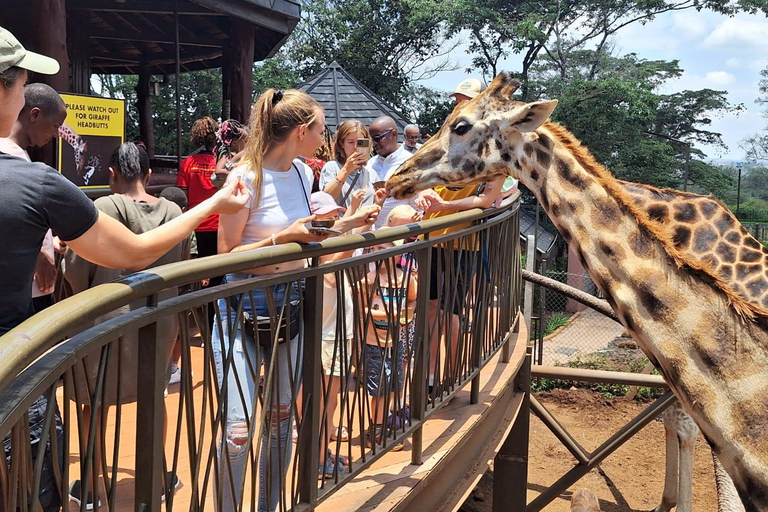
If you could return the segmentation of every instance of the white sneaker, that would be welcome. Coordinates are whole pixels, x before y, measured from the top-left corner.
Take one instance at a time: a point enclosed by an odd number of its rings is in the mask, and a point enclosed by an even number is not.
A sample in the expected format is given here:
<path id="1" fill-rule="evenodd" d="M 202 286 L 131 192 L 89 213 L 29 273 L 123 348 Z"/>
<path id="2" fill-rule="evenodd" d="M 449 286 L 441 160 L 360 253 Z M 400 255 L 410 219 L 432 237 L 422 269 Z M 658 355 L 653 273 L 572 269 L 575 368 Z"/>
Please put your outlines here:
<path id="1" fill-rule="evenodd" d="M 171 373 L 169 383 L 171 385 L 180 383 L 181 377 L 181 372 L 180 368 L 177 364 L 173 363 L 171 365 Z"/>

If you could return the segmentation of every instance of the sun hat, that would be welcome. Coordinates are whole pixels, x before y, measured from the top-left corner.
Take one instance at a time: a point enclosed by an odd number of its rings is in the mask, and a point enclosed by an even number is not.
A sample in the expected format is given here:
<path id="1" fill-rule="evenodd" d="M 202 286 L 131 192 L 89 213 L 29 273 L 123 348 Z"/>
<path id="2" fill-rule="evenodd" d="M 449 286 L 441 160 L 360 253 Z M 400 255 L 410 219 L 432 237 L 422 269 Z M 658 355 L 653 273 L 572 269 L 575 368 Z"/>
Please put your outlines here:
<path id="1" fill-rule="evenodd" d="M 0 72 L 3 72 L 14 66 L 38 73 L 52 75 L 58 73 L 60 68 L 59 63 L 54 59 L 26 50 L 16 38 L 6 29 L 0 27 Z"/>
<path id="2" fill-rule="evenodd" d="M 463 95 L 469 98 L 474 98 L 479 94 L 485 89 L 485 85 L 479 80 L 474 78 L 467 78 L 458 84 L 456 90 L 449 96 L 455 96 L 459 94 Z"/>
<path id="3" fill-rule="evenodd" d="M 335 211 L 342 212 L 346 212 L 345 208 L 338 205 L 336 203 L 332 196 L 325 192 L 319 191 L 311 194 L 310 201 L 311 212 L 315 215 L 326 215 Z"/>

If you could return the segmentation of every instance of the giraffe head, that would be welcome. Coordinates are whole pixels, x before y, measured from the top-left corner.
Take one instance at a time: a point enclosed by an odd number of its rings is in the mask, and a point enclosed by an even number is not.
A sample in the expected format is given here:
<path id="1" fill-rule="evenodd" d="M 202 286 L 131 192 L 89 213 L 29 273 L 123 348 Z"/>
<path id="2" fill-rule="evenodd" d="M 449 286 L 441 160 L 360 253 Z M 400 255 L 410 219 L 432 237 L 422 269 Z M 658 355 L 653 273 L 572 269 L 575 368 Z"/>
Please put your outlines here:
<path id="1" fill-rule="evenodd" d="M 398 198 L 408 197 L 419 191 L 441 185 L 459 186 L 491 181 L 503 175 L 511 175 L 519 179 L 518 153 L 523 151 L 523 145 L 537 138 L 534 131 L 546 121 L 557 104 L 557 100 L 526 103 L 512 100 L 512 96 L 519 86 L 519 81 L 503 73 L 498 75 L 486 90 L 473 99 L 457 106 L 437 134 L 430 139 L 388 180 L 386 186 L 392 196 Z"/>

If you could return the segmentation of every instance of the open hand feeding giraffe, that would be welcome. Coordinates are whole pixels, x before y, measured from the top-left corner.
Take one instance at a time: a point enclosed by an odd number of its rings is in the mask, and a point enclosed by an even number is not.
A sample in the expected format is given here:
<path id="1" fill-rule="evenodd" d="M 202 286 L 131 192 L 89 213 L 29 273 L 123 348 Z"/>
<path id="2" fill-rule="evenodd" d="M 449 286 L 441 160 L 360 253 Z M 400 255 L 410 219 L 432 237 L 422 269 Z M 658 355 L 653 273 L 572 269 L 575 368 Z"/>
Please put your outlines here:
<path id="1" fill-rule="evenodd" d="M 511 98 L 520 83 L 501 73 L 483 93 L 456 108 L 439 132 L 390 178 L 386 187 L 396 199 L 439 185 L 458 186 L 490 181 L 501 175 L 513 175 L 532 191 L 623 323 L 665 377 L 687 411 L 693 417 L 733 481 L 747 511 L 768 510 L 768 251 L 749 235 L 728 210 L 716 200 L 682 192 L 617 181 L 566 129 L 547 120 L 558 101 L 518 102 Z"/>

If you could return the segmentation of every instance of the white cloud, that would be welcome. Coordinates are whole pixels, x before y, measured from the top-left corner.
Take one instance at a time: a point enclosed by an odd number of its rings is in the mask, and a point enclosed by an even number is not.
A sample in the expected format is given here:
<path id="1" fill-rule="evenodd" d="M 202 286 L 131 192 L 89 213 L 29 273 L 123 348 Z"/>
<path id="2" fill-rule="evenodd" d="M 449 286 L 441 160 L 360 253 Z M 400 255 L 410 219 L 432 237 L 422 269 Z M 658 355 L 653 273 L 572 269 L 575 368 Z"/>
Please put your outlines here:
<path id="1" fill-rule="evenodd" d="M 747 56 L 757 51 L 760 56 L 768 43 L 768 20 L 761 19 L 751 15 L 747 20 L 743 15 L 732 18 L 727 18 L 714 29 L 705 39 L 702 44 L 703 49 L 720 50 L 732 52 Z"/>
<path id="2" fill-rule="evenodd" d="M 708 72 L 705 77 L 705 82 L 710 85 L 715 86 L 724 86 L 732 84 L 737 81 L 735 76 L 727 72 L 723 71 L 715 71 L 711 72 Z"/>

